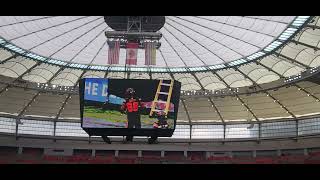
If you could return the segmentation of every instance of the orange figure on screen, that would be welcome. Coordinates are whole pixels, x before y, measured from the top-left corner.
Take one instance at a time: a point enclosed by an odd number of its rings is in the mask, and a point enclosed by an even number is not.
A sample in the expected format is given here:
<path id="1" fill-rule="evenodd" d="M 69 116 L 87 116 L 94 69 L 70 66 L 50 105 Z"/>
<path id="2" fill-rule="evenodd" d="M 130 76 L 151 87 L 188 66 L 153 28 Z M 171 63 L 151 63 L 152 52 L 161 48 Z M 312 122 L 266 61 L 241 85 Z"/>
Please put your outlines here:
<path id="1" fill-rule="evenodd" d="M 136 93 L 134 89 L 132 88 L 128 88 L 125 93 L 126 99 L 125 97 L 125 102 L 122 104 L 121 109 L 123 111 L 127 114 L 127 128 L 141 128 L 141 110 L 143 107 L 143 105 L 140 98 L 136 97 Z M 127 141 L 132 141 L 133 136 L 127 136 Z"/>

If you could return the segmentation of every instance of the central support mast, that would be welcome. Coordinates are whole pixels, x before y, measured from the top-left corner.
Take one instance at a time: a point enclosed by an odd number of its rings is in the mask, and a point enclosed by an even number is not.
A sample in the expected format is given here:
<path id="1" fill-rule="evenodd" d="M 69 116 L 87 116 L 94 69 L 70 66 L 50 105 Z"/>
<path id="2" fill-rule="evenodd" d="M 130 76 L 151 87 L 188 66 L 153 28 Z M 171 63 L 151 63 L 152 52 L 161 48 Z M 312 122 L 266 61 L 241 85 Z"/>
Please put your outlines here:
<path id="1" fill-rule="evenodd" d="M 141 25 L 142 27 L 142 16 L 128 16 L 127 31 L 128 32 L 141 32 L 142 30 Z"/>
<path id="2" fill-rule="evenodd" d="M 127 50 L 127 57 L 126 62 L 124 68 L 125 74 L 124 78 L 129 78 L 130 74 L 130 65 L 137 65 L 137 49 L 145 49 L 145 65 L 155 65 L 155 50 L 160 48 L 161 45 L 160 40 L 162 38 L 162 34 L 158 31 L 164 26 L 165 20 L 165 16 L 105 16 L 105 22 L 115 31 L 106 31 L 105 36 L 107 37 L 107 41 L 108 45 L 114 47 L 114 44 L 117 44 L 117 48 L 122 48 Z M 118 58 L 119 53 L 115 55 Z"/>
<path id="3" fill-rule="evenodd" d="M 108 43 L 112 41 L 120 41 L 120 47 L 125 49 L 127 42 L 135 42 L 139 43 L 139 49 L 145 49 L 145 42 L 154 42 L 157 49 L 159 49 L 162 44 L 158 41 L 162 38 L 162 34 L 159 31 L 163 26 L 165 22 L 164 16 L 109 16 L 104 18 L 109 27 L 110 27 L 115 31 L 106 31 L 105 34 L 107 38 Z"/>

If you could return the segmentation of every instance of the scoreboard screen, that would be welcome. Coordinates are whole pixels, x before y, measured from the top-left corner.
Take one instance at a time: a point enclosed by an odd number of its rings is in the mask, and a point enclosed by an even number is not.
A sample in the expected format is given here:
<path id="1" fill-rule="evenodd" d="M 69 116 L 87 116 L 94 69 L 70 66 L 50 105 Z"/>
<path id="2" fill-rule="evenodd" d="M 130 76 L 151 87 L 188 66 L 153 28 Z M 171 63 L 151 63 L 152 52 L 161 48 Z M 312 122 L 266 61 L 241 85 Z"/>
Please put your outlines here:
<path id="1" fill-rule="evenodd" d="M 164 136 L 169 137 L 173 134 L 175 127 L 178 113 L 181 83 L 174 80 L 147 80 L 115 79 L 93 78 L 85 78 L 80 80 L 80 102 L 81 126 L 89 135 L 108 136 L 125 136 L 129 135 L 140 136 L 150 136 L 155 135 L 159 137 Z"/>

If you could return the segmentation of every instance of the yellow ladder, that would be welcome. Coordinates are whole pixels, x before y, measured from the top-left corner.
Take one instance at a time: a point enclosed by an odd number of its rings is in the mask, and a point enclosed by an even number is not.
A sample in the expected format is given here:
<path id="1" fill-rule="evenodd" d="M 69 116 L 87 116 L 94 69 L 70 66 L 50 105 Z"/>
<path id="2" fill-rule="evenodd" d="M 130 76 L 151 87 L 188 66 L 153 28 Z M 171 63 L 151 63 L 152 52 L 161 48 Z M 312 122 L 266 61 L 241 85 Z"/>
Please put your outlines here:
<path id="1" fill-rule="evenodd" d="M 158 112 L 163 110 L 156 109 L 156 104 L 159 103 L 165 103 L 165 108 L 164 113 L 165 111 L 165 116 L 169 115 L 168 114 L 169 109 L 170 105 L 172 92 L 174 83 L 174 80 L 169 80 L 171 81 L 170 84 L 164 83 L 163 84 L 163 80 L 159 80 L 161 81 L 159 82 L 156 94 L 152 103 L 150 112 L 149 116 L 152 116 L 154 112 Z M 164 86 L 169 86 L 169 92 L 161 92 L 161 87 Z M 159 100 L 159 94 L 166 95 L 167 99 L 166 101 Z"/>

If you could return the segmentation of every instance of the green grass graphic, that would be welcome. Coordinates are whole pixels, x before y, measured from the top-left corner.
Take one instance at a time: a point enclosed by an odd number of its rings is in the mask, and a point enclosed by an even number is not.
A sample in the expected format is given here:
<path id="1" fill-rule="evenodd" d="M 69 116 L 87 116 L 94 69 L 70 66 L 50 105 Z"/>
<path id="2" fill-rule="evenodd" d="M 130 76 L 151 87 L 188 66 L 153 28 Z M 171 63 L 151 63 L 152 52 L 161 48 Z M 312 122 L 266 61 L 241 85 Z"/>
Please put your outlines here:
<path id="1" fill-rule="evenodd" d="M 127 122 L 127 115 L 115 110 L 107 110 L 99 109 L 94 107 L 86 106 L 88 107 L 84 107 L 84 110 L 83 117 L 89 118 L 93 118 L 106 121 L 106 122 L 119 123 L 123 123 Z M 141 115 L 141 124 L 146 125 L 152 125 L 158 119 L 154 118 L 150 118 L 149 115 Z M 167 120 L 169 127 L 171 127 L 173 126 L 173 119 L 169 119 Z"/>

